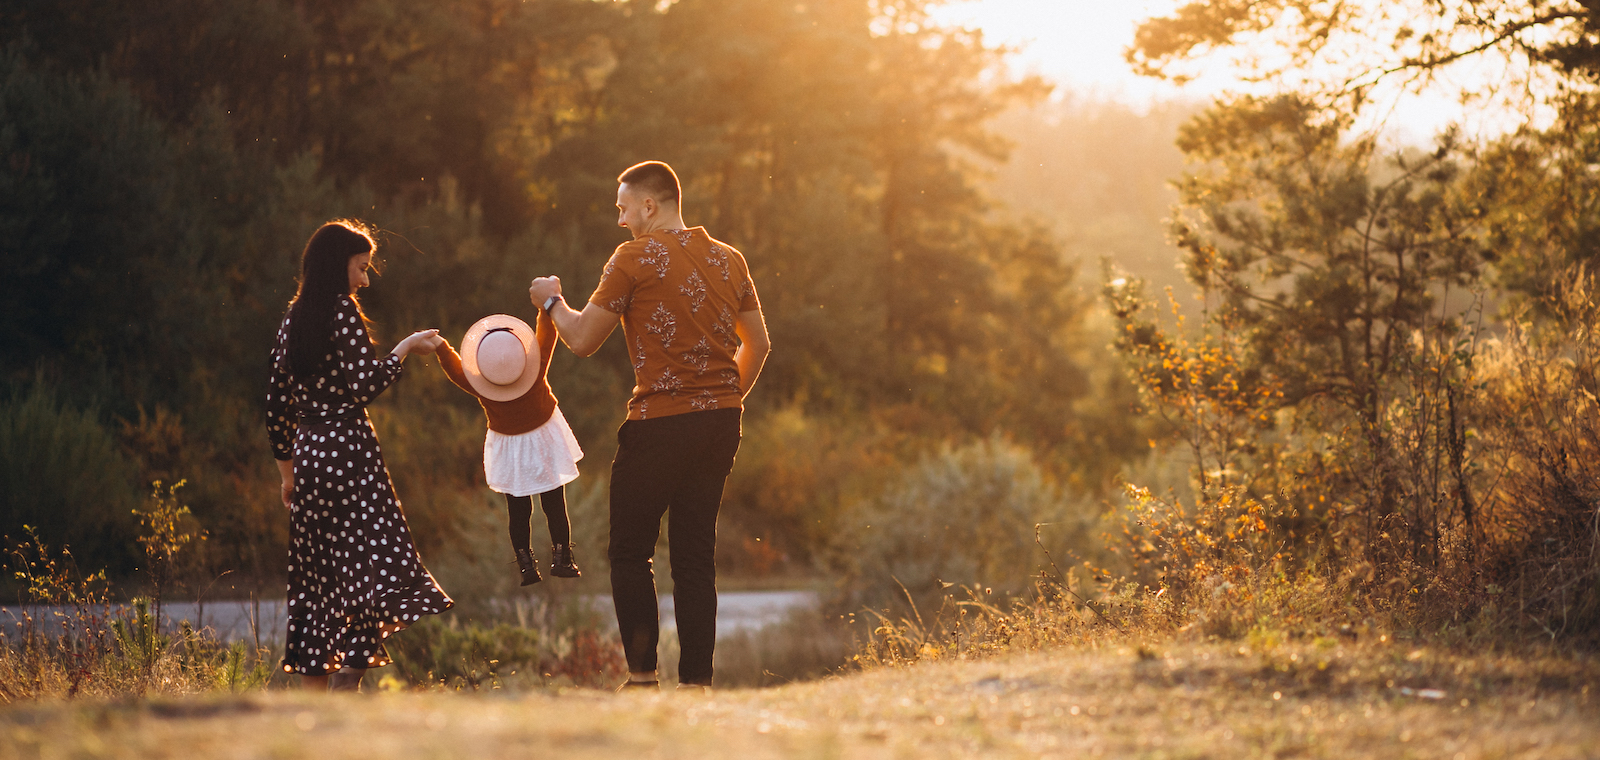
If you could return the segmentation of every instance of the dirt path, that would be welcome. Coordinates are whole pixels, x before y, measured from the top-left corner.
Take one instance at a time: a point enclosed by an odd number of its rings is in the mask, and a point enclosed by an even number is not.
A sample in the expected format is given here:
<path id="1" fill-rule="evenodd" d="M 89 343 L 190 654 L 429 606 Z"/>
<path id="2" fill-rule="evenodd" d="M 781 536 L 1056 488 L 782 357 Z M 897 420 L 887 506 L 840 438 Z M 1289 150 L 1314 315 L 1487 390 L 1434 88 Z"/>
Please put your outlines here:
<path id="1" fill-rule="evenodd" d="M 1591 660 L 1466 657 L 1392 645 L 1330 645 L 1319 646 L 1277 646 L 1266 652 L 1225 645 L 1178 645 L 1153 651 L 1113 648 L 1021 654 L 974 662 L 936 662 L 766 690 L 732 690 L 703 695 L 621 695 L 579 690 L 526 694 L 391 693 L 332 698 L 285 692 L 126 704 L 37 704 L 0 710 L 0 758 L 347 758 L 738 758 L 1132 757 L 1217 758 L 1263 757 L 1600 758 L 1600 665 Z"/>

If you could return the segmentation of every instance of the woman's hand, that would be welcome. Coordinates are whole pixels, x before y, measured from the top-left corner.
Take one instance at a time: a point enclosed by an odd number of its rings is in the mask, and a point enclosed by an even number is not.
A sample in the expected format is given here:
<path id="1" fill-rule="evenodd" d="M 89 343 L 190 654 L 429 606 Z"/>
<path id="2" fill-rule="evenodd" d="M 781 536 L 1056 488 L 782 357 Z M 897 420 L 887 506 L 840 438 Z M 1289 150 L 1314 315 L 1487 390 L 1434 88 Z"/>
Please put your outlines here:
<path id="1" fill-rule="evenodd" d="M 295 488 L 294 487 L 293 460 L 277 460 L 281 478 L 281 499 L 286 509 L 292 509 Z"/>
<path id="2" fill-rule="evenodd" d="M 413 333 L 398 343 L 392 353 L 401 358 L 413 353 L 422 354 L 431 354 L 439 347 L 441 341 L 438 337 L 438 329 L 430 329 Z"/>

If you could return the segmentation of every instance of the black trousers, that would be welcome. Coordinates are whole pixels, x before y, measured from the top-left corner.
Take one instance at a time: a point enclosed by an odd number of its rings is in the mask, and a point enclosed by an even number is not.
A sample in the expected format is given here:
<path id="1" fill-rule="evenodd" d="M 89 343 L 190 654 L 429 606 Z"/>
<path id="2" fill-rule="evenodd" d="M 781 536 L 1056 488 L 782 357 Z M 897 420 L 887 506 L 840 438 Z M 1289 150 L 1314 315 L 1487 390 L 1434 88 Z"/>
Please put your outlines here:
<path id="1" fill-rule="evenodd" d="M 611 474 L 609 555 L 612 589 L 620 635 L 630 672 L 655 671 L 659 638 L 659 613 L 652 565 L 663 513 L 667 516 L 671 571 L 677 628 L 681 647 L 679 683 L 711 684 L 717 605 L 715 578 L 716 521 L 725 482 L 740 443 L 740 409 L 727 409 L 624 422 L 618 432 L 618 447 Z"/>

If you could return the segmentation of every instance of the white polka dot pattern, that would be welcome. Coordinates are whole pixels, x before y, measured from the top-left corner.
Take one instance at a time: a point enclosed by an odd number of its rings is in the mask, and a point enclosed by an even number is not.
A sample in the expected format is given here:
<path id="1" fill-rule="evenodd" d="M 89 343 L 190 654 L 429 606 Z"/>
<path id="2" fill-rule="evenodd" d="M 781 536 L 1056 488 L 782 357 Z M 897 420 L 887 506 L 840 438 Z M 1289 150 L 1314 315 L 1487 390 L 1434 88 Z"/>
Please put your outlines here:
<path id="1" fill-rule="evenodd" d="M 336 362 L 316 378 L 293 378 L 287 363 L 287 319 L 279 331 L 267 408 L 267 427 L 276 457 L 294 459 L 295 497 L 292 505 L 288 575 L 288 632 L 282 666 L 285 671 L 316 675 L 336 671 L 346 664 L 356 667 L 378 667 L 389 663 L 381 628 L 405 627 L 425 615 L 443 612 L 454 604 L 424 567 L 418 555 L 364 407 L 399 377 L 402 362 L 393 356 L 380 361 L 352 301 L 343 298 L 335 318 Z"/>

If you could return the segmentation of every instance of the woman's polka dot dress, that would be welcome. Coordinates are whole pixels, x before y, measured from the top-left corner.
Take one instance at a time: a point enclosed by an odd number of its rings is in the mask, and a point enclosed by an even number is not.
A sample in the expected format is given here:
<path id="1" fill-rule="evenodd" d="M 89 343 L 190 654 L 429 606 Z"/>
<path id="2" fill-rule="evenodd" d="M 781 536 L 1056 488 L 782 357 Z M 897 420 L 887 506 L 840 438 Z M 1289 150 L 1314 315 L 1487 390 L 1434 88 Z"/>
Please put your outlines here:
<path id="1" fill-rule="evenodd" d="M 451 608 L 452 602 L 421 563 L 364 408 L 401 375 L 402 360 L 392 354 L 380 359 L 353 300 L 342 296 L 334 321 L 334 350 L 323 373 L 309 378 L 293 377 L 287 357 L 288 315 L 278 333 L 267 405 L 267 430 L 277 459 L 294 459 L 295 492 L 292 506 L 288 576 L 288 630 L 282 667 L 285 671 L 318 676 L 345 667 L 378 667 L 389 663 L 381 628 L 396 629 Z"/>

